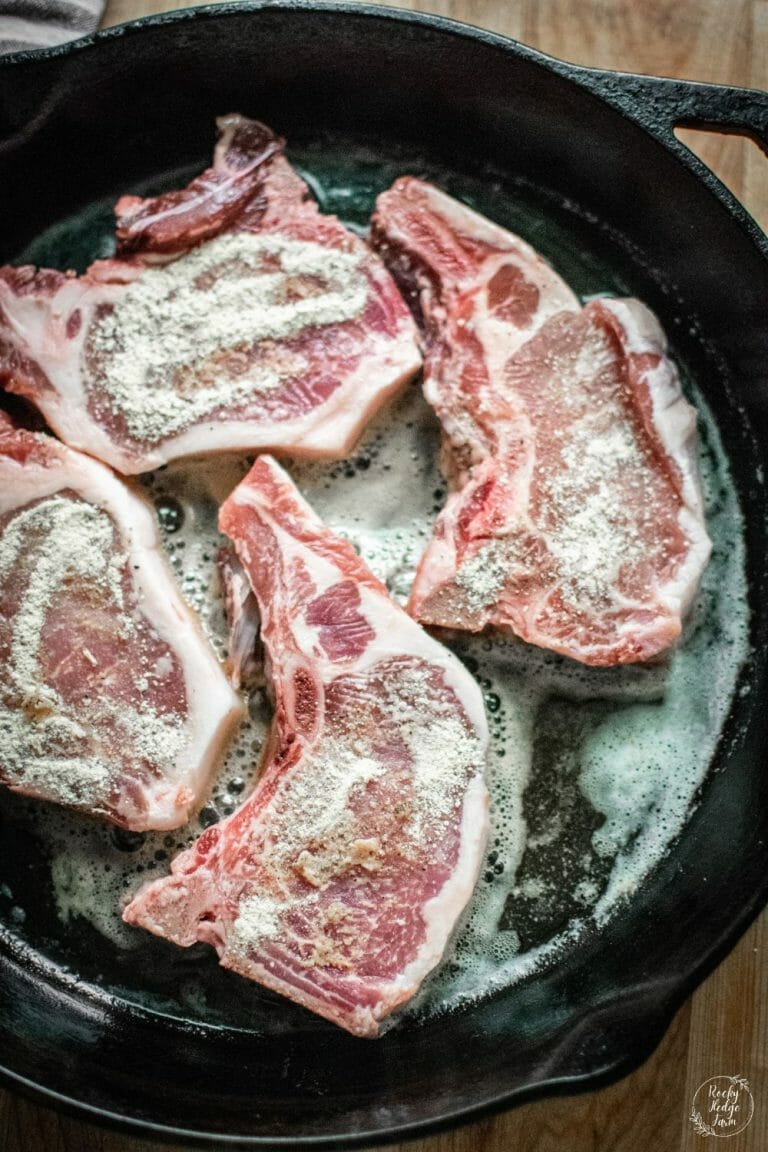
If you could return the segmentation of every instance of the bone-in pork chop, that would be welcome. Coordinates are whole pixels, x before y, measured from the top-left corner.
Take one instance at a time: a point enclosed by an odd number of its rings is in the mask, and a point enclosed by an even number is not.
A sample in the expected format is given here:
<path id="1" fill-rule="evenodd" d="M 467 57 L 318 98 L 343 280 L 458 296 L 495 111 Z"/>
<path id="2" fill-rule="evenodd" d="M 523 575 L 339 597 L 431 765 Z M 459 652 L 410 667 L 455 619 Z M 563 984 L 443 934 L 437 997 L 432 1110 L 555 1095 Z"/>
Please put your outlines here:
<path id="1" fill-rule="evenodd" d="M 595 299 L 582 308 L 562 279 L 524 242 L 424 182 L 404 177 L 378 199 L 372 239 L 404 291 L 420 323 L 425 357 L 425 395 L 440 417 L 444 433 L 443 462 L 452 490 L 415 579 L 408 610 L 423 623 L 478 631 L 489 625 L 509 630 L 525 640 L 589 664 L 608 665 L 651 659 L 676 642 L 709 555 L 695 456 L 696 414 L 684 398 L 657 319 L 638 300 Z"/>
<path id="2" fill-rule="evenodd" d="M 488 731 L 479 689 L 462 665 L 397 606 L 348 543 L 332 535 L 305 503 L 285 473 L 269 457 L 261 457 L 221 510 L 220 524 L 232 540 L 258 600 L 267 665 L 274 685 L 275 714 L 262 774 L 253 794 L 236 813 L 206 831 L 194 846 L 174 860 L 171 875 L 144 888 L 126 909 L 125 919 L 185 947 L 202 940 L 216 947 L 222 964 L 282 994 L 360 1036 L 376 1036 L 384 1019 L 411 998 L 439 961 L 476 882 L 487 836 L 487 795 L 483 778 Z"/>
<path id="3" fill-rule="evenodd" d="M 44 435 L 19 430 L 0 412 L 0 780 L 15 790 L 73 807 L 135 830 L 172 828 L 183 824 L 200 800 L 216 757 L 242 708 L 190 610 L 179 595 L 163 558 L 153 511 L 105 467 Z"/>
<path id="4" fill-rule="evenodd" d="M 282 142 L 266 127 L 238 116 L 222 117 L 213 166 L 183 190 L 146 200 L 127 195 L 117 205 L 118 257 L 95 262 L 82 277 L 28 267 L 0 269 L 0 383 L 33 401 L 62 440 L 129 474 L 150 470 L 176 457 L 230 450 L 274 449 L 312 456 L 342 456 L 350 449 L 365 421 L 420 365 L 414 323 L 383 263 L 334 217 L 321 215 L 303 182 L 282 156 Z"/>

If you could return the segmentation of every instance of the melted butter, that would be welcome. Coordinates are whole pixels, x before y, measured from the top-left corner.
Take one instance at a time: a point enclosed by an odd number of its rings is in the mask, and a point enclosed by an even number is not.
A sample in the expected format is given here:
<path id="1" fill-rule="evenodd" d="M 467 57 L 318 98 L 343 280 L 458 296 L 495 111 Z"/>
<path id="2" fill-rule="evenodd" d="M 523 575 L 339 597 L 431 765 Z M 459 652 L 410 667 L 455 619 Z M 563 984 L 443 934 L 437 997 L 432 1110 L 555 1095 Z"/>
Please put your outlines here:
<path id="1" fill-rule="evenodd" d="M 587 668 L 508 638 L 449 636 L 451 645 L 479 681 L 485 695 L 492 736 L 488 776 L 492 802 L 492 826 L 486 863 L 450 958 L 420 997 L 420 1011 L 443 1010 L 523 977 L 577 943 L 581 934 L 619 913 L 683 828 L 707 771 L 747 648 L 747 617 L 741 518 L 712 419 L 700 404 L 710 448 L 701 450 L 702 478 L 714 551 L 682 643 L 667 662 L 650 667 Z M 351 460 L 331 464 L 287 462 L 307 498 L 333 530 L 347 537 L 402 602 L 445 491 L 437 464 L 438 436 L 435 420 L 414 388 L 375 423 Z M 195 822 L 173 834 L 148 834 L 129 852 L 112 829 L 40 805 L 34 821 L 49 846 L 58 907 L 62 918 L 83 917 L 121 948 L 138 947 L 142 934 L 121 924 L 120 910 L 142 883 L 167 871 L 174 852 L 188 845 L 204 826 L 234 809 L 253 784 L 269 720 L 269 705 L 257 690 L 245 722 Z M 217 507 L 249 467 L 245 458 L 174 464 L 144 479 L 148 495 L 160 501 L 171 497 L 182 510 L 163 539 L 183 589 L 221 656 L 226 651 L 226 631 L 215 573 Z M 81 834 L 69 835 L 74 821 Z"/>
<path id="2" fill-rule="evenodd" d="M 682 642 L 668 661 L 649 667 L 593 670 L 509 639 L 461 636 L 448 639 L 484 690 L 492 737 L 488 771 L 493 822 L 485 864 L 450 957 L 419 998 L 421 1011 L 442 1011 L 525 977 L 576 947 L 583 936 L 622 911 L 685 826 L 710 763 L 748 651 L 748 622 L 742 517 L 714 420 L 700 396 L 694 396 L 703 433 L 700 460 L 709 528 L 715 547 Z M 437 461 L 439 435 L 436 422 L 415 387 L 371 425 L 351 459 L 330 464 L 286 463 L 308 499 L 333 530 L 347 537 L 399 601 L 405 603 L 417 564 L 446 491 Z M 248 718 L 213 783 L 200 815 L 184 829 L 132 838 L 50 805 L 13 801 L 13 819 L 29 823 L 51 860 L 51 878 L 60 917 L 74 926 L 85 920 L 121 949 L 141 948 L 145 934 L 122 925 L 119 911 L 141 884 L 167 871 L 172 857 L 212 821 L 234 809 L 253 785 L 271 713 L 261 691 L 251 698 Z M 325 141 L 293 155 L 307 167 L 324 211 L 338 211 L 348 226 L 365 228 L 376 193 L 405 171 L 419 171 L 501 224 L 522 233 L 583 297 L 629 293 L 623 270 L 628 260 L 621 239 L 578 224 L 578 210 L 565 221 L 540 194 L 484 173 L 471 178 L 440 170 L 422 157 L 396 155 L 384 162 L 387 148 L 362 154 L 359 148 L 332 147 Z M 247 470 L 247 460 L 224 458 L 171 465 L 144 479 L 148 495 L 158 500 L 167 528 L 165 546 L 183 590 L 221 656 L 226 652 L 226 632 L 215 572 L 217 507 Z M 113 206 L 106 202 L 41 237 L 18 261 L 83 267 L 96 255 L 109 255 Z M 186 978 L 170 1010 L 198 1019 L 216 1018 L 209 1002 L 212 985 Z M 146 985 L 139 968 L 119 996 L 142 1002 Z M 9 918 L 19 932 L 25 910 L 14 905 Z M 180 186 L 192 173 L 169 177 L 168 187 Z"/>

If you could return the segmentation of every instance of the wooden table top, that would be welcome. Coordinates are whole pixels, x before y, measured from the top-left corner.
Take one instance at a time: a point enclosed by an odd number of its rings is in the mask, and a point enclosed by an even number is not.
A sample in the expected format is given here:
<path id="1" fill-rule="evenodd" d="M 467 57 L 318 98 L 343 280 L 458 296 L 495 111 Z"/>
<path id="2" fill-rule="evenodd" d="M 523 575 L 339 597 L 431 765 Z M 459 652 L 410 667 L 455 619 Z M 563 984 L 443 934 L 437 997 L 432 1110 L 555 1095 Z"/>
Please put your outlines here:
<path id="1" fill-rule="evenodd" d="M 715 1141 L 697 1134 L 688 1119 L 695 1089 L 711 1076 L 740 1075 L 748 1079 L 756 1107 L 751 1125 L 729 1139 L 726 1152 L 765 1152 L 768 1147 L 768 911 L 760 917 L 721 966 L 679 1011 L 658 1050 L 640 1070 L 609 1088 L 585 1096 L 542 1101 L 451 1133 L 407 1145 L 414 1152 L 674 1152 L 697 1152 Z M 590 65 L 768 88 L 768 0 L 539 0 L 399 0 L 399 6 L 429 11 L 495 30 L 562 58 Z M 107 1132 L 57 1114 L 0 1090 L 0 1152 L 155 1152 L 157 1144 Z M 766 160 L 752 143 L 741 138 L 686 131 L 682 137 L 741 199 L 764 228 L 768 229 L 768 186 Z M 104 26 L 180 6 L 172 0 L 108 0 Z"/>

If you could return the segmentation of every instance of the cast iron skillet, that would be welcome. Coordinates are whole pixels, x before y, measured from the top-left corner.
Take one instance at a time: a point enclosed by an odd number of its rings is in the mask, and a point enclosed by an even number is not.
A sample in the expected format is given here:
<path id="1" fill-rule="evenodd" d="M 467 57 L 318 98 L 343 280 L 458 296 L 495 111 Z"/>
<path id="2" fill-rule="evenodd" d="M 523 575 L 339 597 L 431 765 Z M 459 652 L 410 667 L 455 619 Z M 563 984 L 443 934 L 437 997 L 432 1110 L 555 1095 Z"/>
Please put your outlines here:
<path id="1" fill-rule="evenodd" d="M 768 97 L 763 93 L 577 68 L 493 35 L 436 18 L 351 5 L 293 2 L 199 9 L 141 21 L 59 49 L 9 59 L 0 63 L 0 259 L 13 259 L 33 235 L 88 202 L 209 154 L 212 116 L 233 109 L 265 119 L 292 140 L 343 135 L 357 141 L 405 141 L 470 173 L 487 156 L 510 177 L 544 189 L 567 206 L 590 242 L 622 245 L 631 286 L 675 329 L 675 348 L 688 359 L 719 421 L 746 515 L 754 647 L 700 803 L 684 833 L 624 914 L 546 971 L 467 1010 L 393 1031 L 377 1043 L 358 1041 L 287 1004 L 244 1029 L 204 1027 L 139 1009 L 83 980 L 4 925 L 0 934 L 0 1059 L 8 1084 L 92 1119 L 155 1136 L 228 1145 L 340 1146 L 412 1137 L 541 1095 L 595 1087 L 629 1071 L 649 1055 L 681 1002 L 725 954 L 768 899 L 768 774 L 766 770 L 766 498 L 762 480 L 768 441 L 768 242 L 742 208 L 672 134 L 675 124 L 714 126 L 768 144 Z"/>

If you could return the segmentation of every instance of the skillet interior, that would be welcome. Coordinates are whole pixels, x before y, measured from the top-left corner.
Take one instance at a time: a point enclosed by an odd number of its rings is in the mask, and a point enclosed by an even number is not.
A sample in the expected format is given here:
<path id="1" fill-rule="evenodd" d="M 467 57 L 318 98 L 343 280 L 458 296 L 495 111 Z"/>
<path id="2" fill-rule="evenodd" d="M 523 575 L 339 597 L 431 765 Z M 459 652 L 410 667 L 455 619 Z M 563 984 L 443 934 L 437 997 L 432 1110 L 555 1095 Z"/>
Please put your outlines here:
<path id="1" fill-rule="evenodd" d="M 0 257 L 11 259 L 45 227 L 93 200 L 207 156 L 213 115 L 234 108 L 267 120 L 297 145 L 348 138 L 397 157 L 406 146 L 459 173 L 472 174 L 490 157 L 505 177 L 549 190 L 576 243 L 596 252 L 617 251 L 628 284 L 658 311 L 716 414 L 746 515 L 756 655 L 747 672 L 750 694 L 737 696 L 715 764 L 700 807 L 672 852 L 634 900 L 629 911 L 549 971 L 476 1006 L 364 1045 L 296 1012 L 265 1036 L 149 1015 L 118 999 L 77 988 L 77 972 L 41 964 L 40 954 L 0 936 L 0 1051 L 9 1074 L 107 1114 L 177 1132 L 276 1140 L 388 1138 L 542 1091 L 591 1086 L 630 1067 L 649 1052 L 679 1001 L 716 960 L 766 898 L 766 785 L 761 766 L 765 720 L 756 705 L 764 686 L 765 499 L 758 471 L 762 453 L 749 426 L 763 427 L 768 388 L 765 329 L 759 310 L 768 283 L 765 263 L 749 236 L 708 190 L 645 133 L 533 56 L 485 37 L 467 38 L 434 22 L 296 8 L 172 20 L 104 38 L 99 45 L 0 68 L 0 113 L 6 138 L 31 118 L 37 129 L 0 155 Z"/>

